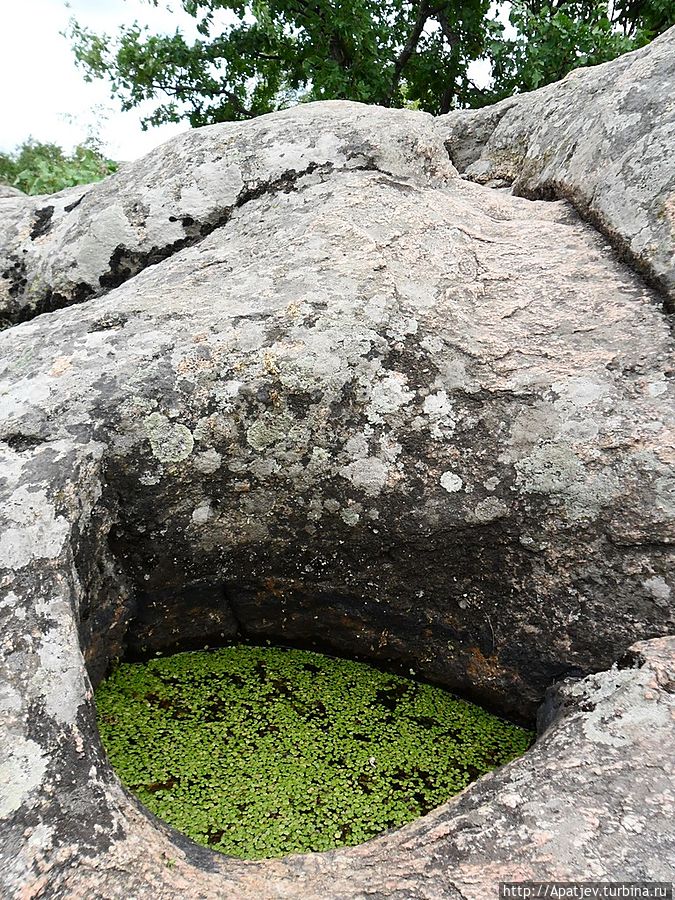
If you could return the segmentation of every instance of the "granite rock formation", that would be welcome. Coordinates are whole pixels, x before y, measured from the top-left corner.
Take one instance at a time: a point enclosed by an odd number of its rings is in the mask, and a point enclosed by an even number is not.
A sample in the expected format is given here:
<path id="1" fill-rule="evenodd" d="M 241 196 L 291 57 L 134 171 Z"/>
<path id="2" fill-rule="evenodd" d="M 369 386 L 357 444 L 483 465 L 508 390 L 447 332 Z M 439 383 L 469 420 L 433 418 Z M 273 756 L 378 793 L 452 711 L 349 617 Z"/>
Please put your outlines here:
<path id="1" fill-rule="evenodd" d="M 488 897 L 500 878 L 672 878 L 672 767 L 664 748 L 672 738 L 675 493 L 672 386 L 673 338 L 663 306 L 674 234 L 655 213 L 640 228 L 653 253 L 618 256 L 581 201 L 529 199 L 461 177 L 448 156 L 468 175 L 477 150 L 488 159 L 490 110 L 443 118 L 339 102 L 308 105 L 242 125 L 213 126 L 178 138 L 101 183 L 50 197 L 0 199 L 6 330 L 0 334 L 0 562 L 3 730 L 0 808 L 5 895 L 14 897 Z M 214 643 L 236 637 L 313 644 L 413 671 L 527 721 L 541 703 L 542 737 L 526 756 L 471 786 L 459 798 L 407 828 L 350 851 L 249 864 L 217 858 L 157 823 L 123 791 L 107 763 L 96 734 L 91 688 L 116 658 Z M 579 74 L 601 108 L 629 67 L 669 72 L 663 49 L 675 45 L 675 29 L 650 46 L 615 63 Z M 542 93 L 555 119 L 570 105 L 563 84 Z M 674 194 L 637 174 L 634 180 L 668 210 Z M 609 210 L 614 179 L 592 201 Z M 620 209 L 630 175 L 621 176 L 614 201 Z"/>
<path id="2" fill-rule="evenodd" d="M 675 255 L 672 250 L 675 227 L 675 40 L 672 28 L 643 51 L 631 53 L 604 65 L 573 71 L 562 81 L 480 110 L 453 112 L 436 120 L 446 136 L 448 151 L 455 165 L 466 177 L 481 184 L 510 185 L 515 194 L 535 199 L 567 199 L 583 217 L 594 224 L 611 242 L 620 255 L 663 292 L 671 308 L 675 307 Z"/>

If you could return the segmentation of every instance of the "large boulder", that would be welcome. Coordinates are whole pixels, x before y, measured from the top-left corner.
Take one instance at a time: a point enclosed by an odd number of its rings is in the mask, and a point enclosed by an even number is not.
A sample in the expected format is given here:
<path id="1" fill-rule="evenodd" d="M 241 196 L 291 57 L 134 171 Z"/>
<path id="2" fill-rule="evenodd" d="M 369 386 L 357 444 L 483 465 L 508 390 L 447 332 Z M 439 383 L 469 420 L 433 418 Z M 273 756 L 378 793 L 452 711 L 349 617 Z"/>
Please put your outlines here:
<path id="1" fill-rule="evenodd" d="M 434 119 L 428 115 L 335 103 L 329 121 L 322 106 L 304 104 L 270 118 L 262 117 L 249 122 L 207 127 L 176 137 L 142 159 L 122 166 L 116 174 L 96 184 L 72 188 L 52 196 L 0 200 L 0 321 L 19 322 L 38 314 L 98 296 L 224 225 L 238 208 L 259 195 L 291 190 L 300 177 L 340 170 L 378 169 L 405 176 L 426 167 L 430 178 L 443 176 L 451 167 L 442 144 L 434 133 Z"/>
<path id="2" fill-rule="evenodd" d="M 533 201 L 462 179 L 446 157 L 447 126 L 423 114 L 328 102 L 276 114 L 245 126 L 214 126 L 178 139 L 99 185 L 52 197 L 3 199 L 5 254 L 24 263 L 9 321 L 78 299 L 71 291 L 85 283 L 87 300 L 6 329 L 0 336 L 0 573 L 2 629 L 2 873 L 6 896 L 169 897 L 488 897 L 500 878 L 671 878 L 673 848 L 665 797 L 673 775 L 664 749 L 672 739 L 673 589 L 675 585 L 672 367 L 673 339 L 658 296 L 565 201 Z M 110 769 L 97 736 L 91 690 L 115 658 L 216 643 L 233 638 L 309 643 L 416 673 L 527 721 L 547 695 L 541 719 L 549 729 L 531 752 L 409 828 L 349 851 L 251 865 L 218 858 L 158 824 L 123 791 Z M 119 245 L 129 264 L 113 278 L 109 261 Z M 636 641 L 645 641 L 617 668 L 600 675 Z M 577 680 L 547 696 L 549 685 L 566 676 Z"/>
<path id="3" fill-rule="evenodd" d="M 575 70 L 562 81 L 483 109 L 453 112 L 437 120 L 454 163 L 467 177 L 480 183 L 511 184 L 515 194 L 533 198 L 564 198 L 570 201 L 581 215 L 601 230 L 623 256 L 666 295 L 672 308 L 675 304 L 675 67 L 675 27 L 646 47 L 600 66 Z"/>
<path id="4" fill-rule="evenodd" d="M 54 482 L 75 477 L 82 454 L 101 456 L 102 505 L 116 521 L 112 548 L 137 596 L 138 650 L 171 646 L 173 630 L 188 620 L 182 602 L 202 606 L 205 583 L 219 614 L 200 625 L 200 638 L 217 636 L 238 620 L 249 634 L 328 639 L 338 649 L 389 658 L 527 716 L 551 681 L 569 671 L 587 671 L 608 665 L 622 647 L 672 628 L 672 406 L 668 403 L 673 339 L 652 294 L 563 203 L 535 203 L 494 192 L 449 175 L 443 187 L 432 183 L 422 167 L 408 179 L 375 170 L 307 175 L 290 192 L 264 194 L 242 206 L 224 227 L 96 301 L 38 318 L 1 335 L 0 438 L 8 458 L 1 515 L 7 520 L 4 561 L 30 560 L 31 544 L 17 527 L 26 517 L 24 496 L 62 499 L 30 515 L 56 521 L 78 520 L 81 488 Z M 64 472 L 51 461 L 57 447 L 72 460 Z M 91 597 L 94 623 L 106 605 Z"/>

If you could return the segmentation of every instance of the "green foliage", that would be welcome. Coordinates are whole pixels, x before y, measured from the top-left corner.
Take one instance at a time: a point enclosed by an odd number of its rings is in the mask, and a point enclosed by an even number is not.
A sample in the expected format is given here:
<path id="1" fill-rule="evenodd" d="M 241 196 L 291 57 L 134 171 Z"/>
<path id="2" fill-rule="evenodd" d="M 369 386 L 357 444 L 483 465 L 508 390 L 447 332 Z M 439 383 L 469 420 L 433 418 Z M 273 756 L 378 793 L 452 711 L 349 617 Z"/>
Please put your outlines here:
<path id="1" fill-rule="evenodd" d="M 438 114 L 459 106 L 481 106 L 517 91 L 528 90 L 565 76 L 573 67 L 606 61 L 651 39 L 675 22 L 675 0 L 611 0 L 609 5 L 598 0 L 515 0 L 507 7 L 518 36 L 506 40 L 502 23 L 494 18 L 490 0 L 437 0 L 349 0 L 337 3 L 326 0 L 182 0 L 183 9 L 195 19 L 200 38 L 191 44 L 181 33 L 154 35 L 136 23 L 121 28 L 116 40 L 87 30 L 73 20 L 69 32 L 77 60 L 88 79 L 106 78 L 126 111 L 146 101 L 161 101 L 144 121 L 145 126 L 188 119 L 193 126 L 249 118 L 305 100 L 347 99 L 388 106 L 407 106 Z M 490 90 L 478 89 L 468 74 L 470 63 L 483 59 L 491 64 L 494 80 Z"/>
<path id="2" fill-rule="evenodd" d="M 484 773 L 522 754 L 532 741 L 532 734 L 436 687 L 381 672 L 363 664 L 295 650 L 236 646 L 209 652 L 184 653 L 139 664 L 122 664 L 96 691 L 100 734 L 119 777 L 151 811 L 199 843 L 241 858 L 258 858 L 358 844 L 392 827 L 398 827 L 437 806 Z"/>
<path id="3" fill-rule="evenodd" d="M 609 5 L 598 0 L 514 0 L 510 12 L 510 21 L 518 35 L 511 40 L 493 39 L 490 50 L 495 81 L 491 101 L 521 91 L 528 91 L 562 78 L 575 68 L 609 61 L 628 51 L 643 45 L 675 22 L 675 3 L 671 0 L 654 0 L 650 2 L 630 2 L 626 0 Z"/>
<path id="4" fill-rule="evenodd" d="M 28 194 L 42 194 L 53 193 L 74 185 L 89 183 L 100 180 L 117 169 L 117 164 L 103 155 L 94 142 L 86 142 L 76 147 L 72 154 L 66 154 L 61 147 L 51 143 L 41 143 L 29 139 L 12 154 L 0 154 L 0 181 L 17 188 Z"/>
<path id="5" fill-rule="evenodd" d="M 473 0 L 465 5 L 447 1 L 412 4 L 406 0 L 351 0 L 347 2 L 256 0 L 250 3 L 222 0 L 183 0 L 183 9 L 195 18 L 201 38 L 190 44 L 182 34 L 153 35 L 135 23 L 120 29 L 117 39 L 95 34 L 72 21 L 70 33 L 77 61 L 83 66 L 86 79 L 107 78 L 125 110 L 162 96 L 166 98 L 145 121 L 153 125 L 187 118 L 193 126 L 252 117 L 304 100 L 348 99 L 394 107 L 410 101 L 434 112 L 447 111 L 454 102 L 468 103 L 476 92 L 466 73 L 469 63 L 483 53 L 485 34 L 483 21 L 489 10 L 490 0 Z"/>

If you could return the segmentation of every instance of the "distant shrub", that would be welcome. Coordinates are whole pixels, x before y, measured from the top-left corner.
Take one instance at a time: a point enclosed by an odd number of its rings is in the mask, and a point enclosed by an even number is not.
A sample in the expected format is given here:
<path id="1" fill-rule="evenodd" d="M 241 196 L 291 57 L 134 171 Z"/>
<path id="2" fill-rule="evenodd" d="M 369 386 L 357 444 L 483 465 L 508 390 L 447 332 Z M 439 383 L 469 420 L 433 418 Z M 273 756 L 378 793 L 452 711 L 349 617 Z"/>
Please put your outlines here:
<path id="1" fill-rule="evenodd" d="M 66 154 L 62 148 L 52 143 L 41 143 L 30 138 L 12 153 L 0 153 L 0 183 L 6 183 L 28 194 L 40 194 L 53 193 L 72 186 L 98 181 L 117 170 L 117 164 L 103 155 L 95 142 L 86 142 L 76 147 L 70 155 Z"/>

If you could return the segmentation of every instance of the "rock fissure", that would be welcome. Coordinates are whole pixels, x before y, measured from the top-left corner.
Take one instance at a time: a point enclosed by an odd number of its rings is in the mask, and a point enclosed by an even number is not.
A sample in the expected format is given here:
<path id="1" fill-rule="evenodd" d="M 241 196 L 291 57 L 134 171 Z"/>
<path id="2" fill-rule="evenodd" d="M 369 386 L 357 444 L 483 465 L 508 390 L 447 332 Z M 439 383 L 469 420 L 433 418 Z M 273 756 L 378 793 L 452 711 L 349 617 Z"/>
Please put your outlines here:
<path id="1" fill-rule="evenodd" d="M 669 316 L 675 314 L 675 302 L 667 279 L 655 274 L 649 262 L 632 251 L 624 235 L 613 228 L 595 211 L 594 197 L 586 199 L 580 196 L 578 192 L 558 183 L 552 182 L 539 182 L 534 189 L 521 186 L 519 182 L 520 176 L 489 173 L 469 174 L 466 168 L 458 168 L 460 176 L 466 180 L 488 188 L 502 190 L 508 187 L 514 196 L 533 201 L 555 202 L 564 201 L 569 204 L 582 221 L 589 225 L 610 243 L 616 254 L 618 261 L 626 265 L 642 278 L 649 287 L 659 294 L 657 302 Z M 492 131 L 483 136 L 484 143 L 475 149 L 488 151 Z M 446 143 L 450 160 L 455 165 L 450 144 Z M 650 229 L 650 224 L 645 224 L 637 236 Z M 468 164 L 474 163 L 476 159 L 467 159 Z M 495 243 L 484 238 L 487 243 Z"/>
<path id="2" fill-rule="evenodd" d="M 167 149 L 163 168 L 142 160 L 128 165 L 101 184 L 62 192 L 50 213 L 40 200 L 8 198 L 4 202 L 7 208 L 5 260 L 21 259 L 27 278 L 16 279 L 0 253 L 0 267 L 14 288 L 4 296 L 0 282 L 0 316 L 10 324 L 24 322 L 43 312 L 104 295 L 148 267 L 162 262 L 226 224 L 236 210 L 263 196 L 293 190 L 295 184 L 308 176 L 326 177 L 333 171 L 377 170 L 398 180 L 444 177 L 450 172 L 427 116 L 380 110 L 378 115 L 398 132 L 394 142 L 376 129 L 371 130 L 364 118 L 351 121 L 346 113 L 349 105 L 336 102 L 336 131 L 318 143 L 310 134 L 313 114 L 309 106 L 286 113 L 290 127 L 284 143 L 271 141 L 262 120 L 245 124 L 241 148 L 220 145 L 215 137 L 212 158 L 206 161 L 198 148 L 193 183 L 181 183 L 176 171 L 177 157 Z M 144 191 L 131 181 L 134 170 L 147 179 Z M 26 217 L 31 221 L 32 237 L 27 245 L 23 238 Z M 86 257 L 79 252 L 80 245 L 87 248 Z M 414 152 L 418 144 L 423 151 L 420 157 Z M 193 135 L 187 135 L 183 142 L 188 146 Z"/>
<path id="3" fill-rule="evenodd" d="M 303 178 L 314 174 L 322 178 L 344 172 L 367 171 L 376 171 L 395 180 L 396 176 L 371 162 L 350 167 L 346 170 L 336 170 L 332 164 L 320 165 L 313 163 L 303 170 L 289 170 L 275 180 L 243 190 L 234 204 L 222 211 L 214 221 L 196 222 L 191 217 L 183 217 L 180 221 L 188 235 L 163 247 L 153 247 L 148 251 L 137 251 L 118 244 L 110 258 L 108 271 L 98 277 L 98 289 L 84 282 L 74 286 L 69 296 L 50 289 L 31 307 L 21 306 L 16 314 L 16 320 L 6 322 L 5 327 L 31 320 L 33 317 L 98 298 L 128 281 L 147 268 L 161 263 L 187 247 L 194 246 L 217 229 L 224 227 L 229 223 L 234 213 L 252 201 L 281 192 L 286 193 L 296 189 Z M 16 274 L 8 270 L 3 276 L 12 280 L 11 296 L 19 302 L 26 285 L 25 266 L 16 265 Z M 32 240 L 48 232 L 53 207 L 49 207 L 36 213 L 36 223 L 31 234 Z M 66 208 L 67 212 L 77 207 L 83 198 Z M 169 221 L 178 221 L 177 217 L 169 216 Z"/>

